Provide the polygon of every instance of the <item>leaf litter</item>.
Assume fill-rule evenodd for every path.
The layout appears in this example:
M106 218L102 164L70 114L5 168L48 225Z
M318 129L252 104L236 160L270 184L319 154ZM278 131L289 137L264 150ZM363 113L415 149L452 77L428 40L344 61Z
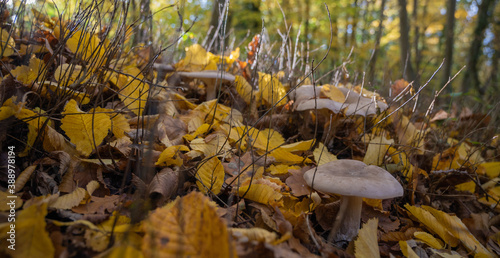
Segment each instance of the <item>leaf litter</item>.
M72 21L59 21L40 15L37 22L44 25L37 28L45 43L19 44L2 28L2 60L11 63L22 58L27 61L25 65L3 67L7 75L2 78L2 85L18 85L18 93L6 91L1 97L0 120L7 133L6 145L13 144L19 150L15 186L16 235L19 240L18 251L9 250L3 240L1 254L14 257L93 256L118 256L126 254L142 257L162 256L225 257L266 255L279 257L350 256L362 257L395 256L415 257L422 252L441 257L454 255L488 257L500 255L499 212L500 191L498 186L500 141L497 133L484 145L459 135L467 134L465 125L458 122L440 123L458 116L438 110L427 123L416 122L415 115L394 103L389 104L379 94L347 82L321 85L298 85L284 79L283 73L248 72L254 61L258 36L250 43L247 61L240 58L239 47L226 56L213 54L197 43L186 48L184 58L173 64L173 71L164 78L154 78L156 72L146 71L142 51L131 51L126 57L110 51L113 42L83 28L69 30ZM341 159L354 159L386 169L403 185L406 194L400 198L384 200L364 199L362 219L364 223L357 237L349 243L331 243L328 238L340 206L340 196L310 189L303 177L305 171ZM462 112L460 121L490 121L480 114ZM405 93L408 83L401 79L392 86L394 94ZM7 202L7 178L2 176L2 204ZM444 140L435 135L443 130L452 130ZM1 232L8 232L9 223L0 223ZM2 206L3 215L12 208ZM66 51L55 51L62 45Z

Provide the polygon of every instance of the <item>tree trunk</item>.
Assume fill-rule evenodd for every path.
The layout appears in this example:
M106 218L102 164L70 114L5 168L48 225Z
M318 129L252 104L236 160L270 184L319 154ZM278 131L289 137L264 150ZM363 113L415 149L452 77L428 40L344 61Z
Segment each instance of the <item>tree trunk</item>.
M305 0L305 25L304 42L307 42L308 40L309 30L310 10L310 0Z
M481 49L482 43L484 39L485 34L484 32L488 25L488 21L491 14L493 12L495 0L483 0L479 6L477 16L477 24L472 36L473 38L469 51L469 55L467 63L467 68L465 72L462 84L462 92L468 92L472 88L476 89L481 97L485 93L484 89L481 87L478 72L477 66L481 55Z
M378 29L376 33L376 37L375 44L371 59L370 59L368 67L368 82L369 82L373 85L375 78L375 72L377 59L379 51L380 40L381 40L383 30L384 12L386 1L387 0L382 0L381 3L379 13L379 24Z
M411 55L409 39L409 25L407 9L407 0L398 0L399 8L400 8L399 12L400 22L400 40L401 62L401 66L403 74L403 78L407 80L407 81L411 81L415 78L411 60Z
M447 5L446 21L446 25L443 33L445 36L445 53L444 57L445 59L444 68L444 72L441 85L444 86L450 78L452 68L453 60L454 35L455 20L456 0L448 0ZM452 88L449 84L447 91L452 93Z
M132 1L133 5L132 9L136 14L133 16L138 18L138 23L137 30L134 36L133 45L136 46L142 43L148 44L151 39L152 21L150 5L150 0L138 0L139 8L136 8L135 1Z
M361 43L364 44L368 41L369 41L369 30L371 22L368 19L369 14L373 13L374 3L376 1L368 1L364 0L365 6L363 14L363 26L361 38Z
M492 22L493 26L492 30L494 37L491 45L494 52L491 61L491 69L490 74L485 84L485 91L489 89L490 92L495 92L497 96L500 91L500 79L498 75L500 62L500 17L497 16Z
M420 30L419 24L418 22L414 22L414 37L413 44L415 56L415 73L414 86L417 87L420 85L420 77L419 72L420 74L420 66L421 58L419 46ZM418 0L414 0L413 3L413 12L412 16L414 21L419 21L418 14Z
M350 35L350 45L351 47L355 47L357 45L356 38L356 34L359 16L359 13L358 0L355 0L353 4L353 7L354 13L352 17L353 18L352 20L351 27L352 31Z

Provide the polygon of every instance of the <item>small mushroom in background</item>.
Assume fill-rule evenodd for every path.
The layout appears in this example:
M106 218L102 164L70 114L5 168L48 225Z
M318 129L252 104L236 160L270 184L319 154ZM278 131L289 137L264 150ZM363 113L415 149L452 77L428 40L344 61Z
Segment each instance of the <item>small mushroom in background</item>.
M383 199L393 198L403 196L404 191L399 182L387 171L377 166L369 165L357 160L344 159L332 161L305 172L304 178L308 185L314 189L322 192L342 195L341 200L341 205L332 230L329 239L335 242L344 241L351 241L358 233L362 207L362 198Z
M207 94L206 100L214 100L217 96L217 89L216 84L221 81L219 80L233 82L235 81L235 76L227 73L215 70L205 70L207 71L193 72L177 72L182 77L193 78L202 80L207 86L206 92Z
M337 87L330 85L319 86L305 85L300 87L299 87L290 93L291 98L295 99L294 108L298 111L303 111L317 109L328 109L337 114L343 109L346 116L355 115L359 115L366 116L376 114L379 108L381 112L387 109L388 105L382 101L372 98L363 96L351 89L344 87ZM345 97L341 103L338 97L335 100L328 98L323 90L325 86L328 88L328 92L332 90L341 92Z
M372 98L365 97L350 89L343 87L339 87L338 89L343 92L346 96L346 101L345 101L347 108L345 112L346 116L352 115L352 114L365 116L372 115L377 113L377 107L382 111L386 110L389 106L387 104L379 100Z

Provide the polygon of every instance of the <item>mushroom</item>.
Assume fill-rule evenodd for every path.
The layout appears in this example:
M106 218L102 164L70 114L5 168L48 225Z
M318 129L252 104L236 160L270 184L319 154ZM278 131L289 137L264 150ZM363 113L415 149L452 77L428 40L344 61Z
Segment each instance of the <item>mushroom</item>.
M337 114L343 109L346 116L357 115L367 116L377 114L377 110L383 111L387 109L388 105L382 101L372 98L363 96L348 88L342 87L329 86L337 89L345 96L345 100L341 102L330 99L322 93L322 88L326 85L322 86L305 85L293 90L290 94L291 98L295 99L294 107L296 111L301 111L317 109L328 109Z
M308 185L314 189L322 192L338 194L342 195L341 200L341 205L338 213L331 233L329 239L335 242L352 240L357 235L360 225L360 219L362 207L362 198L385 199L403 196L403 189L399 182L387 171L377 166L369 165L357 160L344 159L332 161L305 172L304 178Z
M353 114L358 115L366 116L370 115L377 114L377 108L383 111L387 109L388 105L384 102L363 96L356 92L350 89L343 87L339 87L338 89L343 92L346 97L345 103L348 109L345 112L346 116L349 116Z
M177 72L182 77L192 78L196 78L202 80L207 86L207 101L210 100L215 99L217 95L217 90L216 85L219 80L233 82L235 81L235 76L222 71L212 70L207 71L193 72Z

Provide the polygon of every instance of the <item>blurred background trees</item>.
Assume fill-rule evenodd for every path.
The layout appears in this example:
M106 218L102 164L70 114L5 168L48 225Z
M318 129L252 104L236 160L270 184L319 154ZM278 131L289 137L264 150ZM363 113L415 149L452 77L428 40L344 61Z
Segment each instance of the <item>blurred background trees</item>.
M349 77L349 82L360 83L365 79L365 85L385 92L393 81L402 78L412 81L417 88L427 81L444 60L443 66L429 86L434 90L438 90L463 67L467 66L450 85L446 93L450 97L468 95L478 100L499 95L500 90L498 73L500 50L500 9L499 0L400 0L396 1L376 0L331 0L326 2L330 12L329 17L323 1L309 0L201 0L130 0L122 2L130 5L128 17L136 22L133 44L170 45L180 36L181 42L174 44L178 49L199 42L214 53L227 52L237 47L241 49L241 60L246 56L245 48L256 34L262 34L263 39L274 52L278 53L283 45L283 39L299 60L298 69L302 69L302 74L311 67L312 60L317 64L325 54L331 41L330 50L327 57L315 72L315 79L322 78L322 83L328 83L337 71L342 71L343 78ZM39 0L36 4L43 5L43 11L52 15L63 12L69 8L76 8L86 1L69 1L55 0L56 10L53 3ZM174 62L180 58L182 51L168 50L163 58Z

